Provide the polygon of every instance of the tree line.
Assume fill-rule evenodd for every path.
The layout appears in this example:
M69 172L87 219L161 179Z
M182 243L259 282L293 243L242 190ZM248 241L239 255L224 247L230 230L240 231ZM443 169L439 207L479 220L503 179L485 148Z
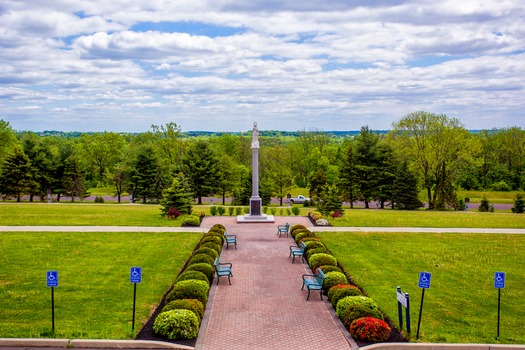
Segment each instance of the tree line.
M460 208L462 204L456 194L457 189L509 191L525 189L525 131L518 127L512 127L469 132L458 119L422 111L406 114L393 124L391 131L374 131L365 125L356 133L327 133L320 131L299 131L295 133L261 132L259 158L260 194L265 204L273 197L282 200L295 187L308 188L311 199L326 206L330 203L364 201L366 207L373 201L378 201L382 207L413 209L423 205L417 195L424 188L424 200L430 209ZM187 182L198 203L202 203L202 197L212 195L232 198L235 204L246 205L251 195L251 133L199 133L189 136L181 132L180 126L172 122L165 125L153 125L146 133L124 134L111 132L74 134L17 132L5 121L0 119L0 193L4 198L20 198L27 194L30 200L45 200L49 192L59 201L63 197L84 199L90 188L111 186L119 202L123 193L130 193L136 202L158 202L175 179Z

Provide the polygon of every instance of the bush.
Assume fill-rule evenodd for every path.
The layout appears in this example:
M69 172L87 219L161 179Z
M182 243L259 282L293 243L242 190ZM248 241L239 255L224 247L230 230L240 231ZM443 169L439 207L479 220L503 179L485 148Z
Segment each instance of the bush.
M370 317L364 317L354 320L351 324L349 330L352 337L356 340L366 341L373 342L383 342L388 340L391 334L391 330L389 326L382 320L376 318Z
M326 295L332 286L343 284L349 284L347 277L342 272L338 272L335 271L326 273L325 274L326 277L323 284L323 291Z
M212 249L218 253L219 257L222 251L222 246L217 243L218 242L209 241L208 242L202 243L199 247L199 248L204 247Z
M481 201L478 210L481 212L494 212L494 208L491 204L490 206L488 199L484 196Z
M250 208L248 207L244 207L243 210L245 214L249 214L250 212Z
M199 331L199 321L195 313L189 310L180 309L160 313L155 320L153 328L155 332L171 340L182 339L192 339L196 337Z
M306 252L312 249L321 248L326 248L324 244L314 237L308 237L303 240L306 246Z
M213 266L215 260L208 255L206 254L195 254L190 260L187 265L188 266L195 264L201 263L205 263L211 266Z
M291 210L294 215L297 216L300 214L300 208L296 206L292 206Z
M320 268L325 274L329 272L339 272L343 273L343 272L339 267L330 265L323 265L319 267L318 266L318 270Z
M265 206L263 208L263 213L266 214L267 214L268 210L268 208L269 207Z
M350 285L346 283L337 285L331 287L328 292L328 297L333 307L336 308L338 301L346 297L353 296L361 296L362 292L355 286Z
M209 256L214 260L219 257L219 254L213 249L205 247L201 247L194 251L192 255L205 254Z
M215 206L211 206L210 209L210 213L212 216L216 216L217 214L217 207Z
M166 213L167 218L172 219L177 219L181 214L177 209L173 208L169 208L167 214Z
M317 211L313 211L308 214L309 216L314 222L318 220L323 218L323 216L321 212Z
M186 270L178 276L176 281L177 283L181 281L188 280L201 280L207 282L209 285L211 281L204 273L194 270Z
M189 215L185 217L182 224L184 225L193 226L200 226L200 217L199 217L195 215Z
M224 242L225 238L223 234L217 231L211 231L207 233L206 233L201 241L201 243L205 243L210 241L218 244L222 246Z
M292 237L296 236L294 235L295 231L300 230L307 230L307 227L303 225L299 224L295 224L290 227L290 233L292 233Z
M375 301L370 298L363 296L349 296L339 300L336 306L336 314L341 320L345 327L349 327L352 322L357 319L363 317L371 316L379 319L383 319L383 316L378 306Z
M181 299L177 300L174 300L165 305L160 313L178 309L182 309L189 310L195 313L199 320L199 323L202 319L204 314L204 306L199 300L195 299Z
M330 216L335 219L336 218L340 218L342 217L344 213L343 211L335 210L330 213Z
M315 249L310 249L304 253L305 257L306 260L308 261L311 256L320 253L329 254L329 251L323 246L324 247L313 248Z
M101 196L96 196L94 200L95 203L105 203L105 201L103 197Z
M504 191L506 192L511 191L511 187L504 181L502 180L492 185L491 188L494 191Z
M213 280L214 274L214 266L207 263L196 263L191 265L190 265L186 268L185 272L192 271L198 271L204 274L210 282Z
M205 216L205 212L203 211L197 210L193 210L191 214L199 217L200 218L204 218Z
M291 210L290 208L286 208L286 210L287 216L291 216L292 211Z
M219 206L217 209L219 215L222 216L224 215L226 210L223 206Z
M522 196L521 193L517 193L512 210L513 213L524 213L525 211L525 201L524 201Z
M227 230L226 229L224 225L220 224L214 224L210 229L210 231L215 230L219 230L223 232Z
M208 299L209 285L207 282L200 280L184 280L176 283L172 290L166 297L166 301L169 302L173 300L182 299L196 299L200 301L205 305Z
M269 210L271 211L271 215L274 215L275 217L277 210L275 207L273 207Z
M314 235L313 233L309 231L304 231L306 232L301 232L296 234L294 238L294 239L298 245L301 240L303 238L310 237L314 237Z
M337 266L337 261L335 257L329 254L324 253L320 253L318 254L312 255L308 261L308 263L311 269L314 270L323 265L328 265Z
M242 214L242 208L240 207L236 207L235 210L235 214L238 216Z
M228 210L229 216L233 216L235 208L231 206L227 208L229 209Z

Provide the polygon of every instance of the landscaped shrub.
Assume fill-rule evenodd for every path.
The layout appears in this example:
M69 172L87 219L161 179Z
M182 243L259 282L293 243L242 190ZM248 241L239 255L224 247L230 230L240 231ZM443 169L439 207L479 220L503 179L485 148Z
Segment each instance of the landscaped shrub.
M211 241L218 244L222 246L224 242L225 238L223 234L217 231L211 231L207 233L206 233L202 240L201 239L201 243L205 243Z
M305 237L307 238L303 239L303 243L304 241L306 246L305 250L306 252L312 249L319 248L326 248L324 244L317 239L316 237Z
M525 211L525 202L521 193L517 193L512 210L513 213L524 213Z
M242 214L242 208L240 207L236 207L235 210L235 214L238 216Z
M391 334L391 330L389 326L382 320L376 318L370 317L364 317L355 320L350 324L349 330L352 337L356 340L366 341L371 342L383 342L388 340Z
M383 319L383 316L377 304L373 299L363 296L351 296L340 299L336 306L336 313L346 327L349 327L352 322L357 319L363 317L368 317L366 316L374 317L379 319Z
M180 299L178 300L174 300L166 304L163 308L161 312L165 312L177 309L182 309L189 310L195 313L199 320L199 323L202 319L204 314L204 305L199 300L195 299Z
M202 219L203 218L205 217L205 212L200 210L193 210L191 214L192 215L198 216L198 217Z
M300 213L300 208L296 206L292 206L291 211L292 209L292 213L296 216L298 216Z
M219 257L219 254L213 249L205 247L201 247L196 250L193 253L194 256L200 254L205 254L209 256L214 260Z
M200 245L199 248L204 247L209 248L215 250L218 254L220 256L222 250L222 246L220 245L216 242L211 241L207 241L207 242Z
M185 271L197 271L201 272L206 275L206 276L210 282L212 281L214 274L214 269L213 265L206 263L197 263L187 266L187 267Z
M186 215L183 221L183 225L194 226L200 226L200 217L193 215L188 215L187 217Z
M177 209L173 208L169 208L167 213L166 214L167 218L170 219L177 219L181 214Z
M315 241L320 241L319 238L315 237L311 236L313 237L304 237L300 239L299 243L302 242L306 242L304 243L308 242Z
M223 206L219 206L217 209L218 214L221 216L223 216L224 215L226 210Z
M310 249L304 253L306 260L308 261L309 258L313 255L321 253L329 254L329 251L324 247L317 247L319 248Z
M101 196L96 196L94 200L95 203L104 203L105 201L103 197Z
M341 272L337 272L333 271L333 272L324 273L326 277L323 284L323 291L326 295L332 286L348 283L349 284L347 277Z
M217 207L215 206L211 206L210 209L210 213L212 216L216 216L217 214Z
M295 238L296 243L298 243L300 242L302 238L308 237L312 237L315 235L312 232L308 231L304 232L302 232L295 235L294 240Z
M342 272L342 271L339 267L330 265L325 265L318 267L319 270L319 268L325 273L332 272L334 271L343 273Z
M323 253L318 254L312 255L308 261L308 263L311 269L314 270L323 265L328 265L337 266L337 261L335 257L329 254Z
M333 307L336 308L338 302L342 299L349 296L359 296L363 293L355 286L350 285L346 283L343 284L335 285L330 288L328 292L328 297Z
M268 208L269 207L265 206L263 208L263 213L266 214L268 213Z
M250 208L248 207L243 207L243 210L245 214L249 214L250 212Z
M342 217L344 212L343 211L335 210L330 213L330 216L335 219L337 218L341 218Z
M274 215L275 217L277 210L277 208L273 207L269 210L271 211L271 215Z
M153 328L155 332L171 340L182 339L192 339L196 337L199 331L199 321L195 313L189 310L181 309L176 309L159 314L155 320Z
M166 301L169 302L173 300L182 299L196 299L200 301L205 305L208 299L209 284L207 282L200 280L184 280L176 283L172 290L166 297Z
M227 208L229 209L228 210L229 216L233 216L235 208L231 206Z
M217 230L219 230L223 232L227 230L226 229L224 225L220 224L214 224L210 229L210 231Z
M294 237L297 230L307 230L306 226L299 224L295 224L290 227L290 232L292 235L292 237Z
M487 196L484 196L481 201L478 210L481 212L494 212L494 208L493 205L491 205L486 197Z
M323 216L321 212L317 211L313 211L308 214L310 218L314 221L316 221L322 218L323 218Z
M206 254L195 254L190 260L187 265L189 266L194 264L201 263L206 263L212 266L213 266L215 260L208 255Z
M287 217L288 216L290 216L292 212L290 208L286 208Z
M206 282L209 284L211 281L205 274L199 271L193 270L186 270L178 276L176 281L177 283L184 280L201 280Z

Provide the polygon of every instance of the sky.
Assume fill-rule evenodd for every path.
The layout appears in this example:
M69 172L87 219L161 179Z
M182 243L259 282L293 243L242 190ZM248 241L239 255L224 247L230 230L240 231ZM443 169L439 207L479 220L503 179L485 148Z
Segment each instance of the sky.
M184 131L214 131L233 132L250 130L256 121L260 130L306 131L357 130L367 124L371 130L386 130L408 113L421 110L456 118L468 129L487 129L517 126L525 129L525 7L522 0L300 0L89 0L1 0L0 5L0 119L7 120L16 131L33 130L143 132L174 121Z

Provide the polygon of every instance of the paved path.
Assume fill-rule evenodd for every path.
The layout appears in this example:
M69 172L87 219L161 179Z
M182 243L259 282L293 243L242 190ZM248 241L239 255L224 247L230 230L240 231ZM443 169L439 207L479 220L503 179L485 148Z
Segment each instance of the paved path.
M277 218L275 223L256 223L237 224L234 217L208 218L202 225L207 228L216 223L222 223L230 233L237 235L238 249L224 249L221 255L221 261L233 263L232 285L228 285L227 280L222 279L219 285L212 288L213 299L206 311L208 319L204 321L196 348L202 350L227 349L231 350L260 349L351 349L351 338L335 315L331 306L327 301L321 301L318 293L312 292L310 300L306 302L307 292L301 289L303 274L312 272L307 265L297 261L293 264L288 256L290 245L294 244L292 238L277 237L277 226L289 220L290 224L300 224L309 225L306 218Z

